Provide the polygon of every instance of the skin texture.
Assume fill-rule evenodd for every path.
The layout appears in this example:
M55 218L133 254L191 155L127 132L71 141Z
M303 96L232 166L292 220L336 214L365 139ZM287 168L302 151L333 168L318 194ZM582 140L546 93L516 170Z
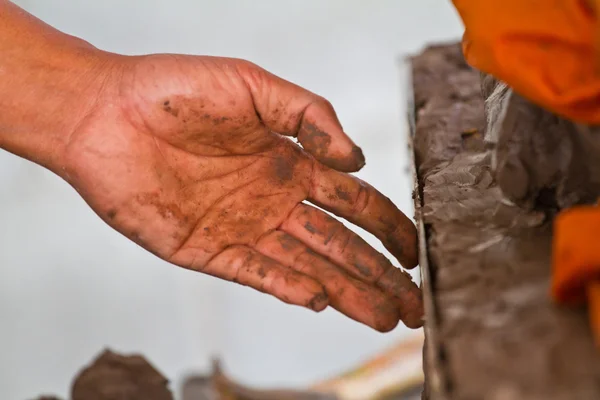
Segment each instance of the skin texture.
M0 106L14 111L0 116L0 146L54 171L72 185L105 222L147 250L176 265L242 284L272 295L285 302L320 311L330 305L351 318L384 332L393 329L400 319L410 328L422 325L421 293L407 275L337 220L307 202L334 213L376 235L406 268L417 264L415 227L386 197L366 183L348 174L361 168L365 162L361 151L343 131L332 107L325 99L283 80L244 60L176 55L123 56L102 52L82 41L57 32L6 1L0 0L0 52L11 56L0 59Z

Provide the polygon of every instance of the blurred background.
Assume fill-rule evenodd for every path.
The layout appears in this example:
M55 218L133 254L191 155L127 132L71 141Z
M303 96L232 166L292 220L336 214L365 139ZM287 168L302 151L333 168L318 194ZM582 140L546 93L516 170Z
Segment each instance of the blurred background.
M251 290L168 265L111 230L85 204L69 186L51 174L8 153L0 152L0 398L10 400L28 399L43 392L67 396L73 374L106 346L120 352L142 352L167 376L174 380L189 372L208 370L212 356L220 355L228 372L242 382L262 386L303 386L339 373L412 333L403 326L388 334L379 334L329 310L319 314L289 306ZM404 211L412 217L411 180L408 170L402 56L419 50L425 43L459 38L463 30L449 0L211 0L21 0L15 2L56 28L83 38L102 49L127 54L170 52L227 56L249 59L276 74L324 96L333 103L346 130L364 150L368 164L358 175L389 196ZM383 246L372 237L357 229L375 247L384 252Z

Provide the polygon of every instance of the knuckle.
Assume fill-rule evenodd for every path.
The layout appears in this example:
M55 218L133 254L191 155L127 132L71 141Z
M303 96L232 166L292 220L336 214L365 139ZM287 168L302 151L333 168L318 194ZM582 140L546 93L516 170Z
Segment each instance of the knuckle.
M336 251L340 254L345 254L352 239L354 235L351 231L342 226L338 226L335 233L333 241L334 245L333 247L335 251Z
M321 170L320 165L317 161L312 155L306 153L307 165L306 170L309 171L308 175L309 177L308 182L307 193L307 197L315 197L317 192L320 185L318 177L320 176Z
M292 269L296 271L310 276L311 275L310 271L316 260L314 256L308 252L303 252L294 258L292 265Z
M379 274L375 276L374 281L375 285L386 291L391 292L396 292L397 288L394 287L394 283L398 281L398 275L401 271L390 264L389 264L382 267Z
M235 261L232 264L232 269L230 273L232 277L231 281L238 283L244 283L241 281L243 272L248 272L252 267L254 260L254 254L241 246L232 246L229 250L231 254Z
M359 185L357 193L356 198L353 204L352 211L355 214L363 214L369 205L371 200L372 194L372 188L365 183L361 181Z
M331 113L334 113L335 115L335 111L333 106L331 102L325 98L321 96L317 96L317 101L316 101L322 108Z
M263 86L266 76L266 71L262 68L255 64L249 61L243 60L239 60L236 64L237 71L252 88L257 89Z

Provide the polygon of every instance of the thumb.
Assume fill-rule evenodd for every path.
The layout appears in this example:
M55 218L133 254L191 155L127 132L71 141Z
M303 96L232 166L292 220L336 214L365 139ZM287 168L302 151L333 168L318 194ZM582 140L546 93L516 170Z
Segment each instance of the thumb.
M284 80L251 63L243 62L238 67L238 72L250 90L256 112L268 129L283 135L297 137L302 147L316 158L319 162L341 172L355 172L359 170L366 164L362 151L344 132L342 127L332 106L327 100L292 83Z

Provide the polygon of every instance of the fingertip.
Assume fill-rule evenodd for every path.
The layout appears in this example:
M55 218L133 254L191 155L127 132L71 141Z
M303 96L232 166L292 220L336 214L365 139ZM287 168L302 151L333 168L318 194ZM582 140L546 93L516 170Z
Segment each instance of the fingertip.
M372 317L369 325L378 332L384 333L389 332L396 328L402 316L399 308L393 297L383 296L374 305Z
M355 161L356 165L357 166L356 171L349 171L352 172L356 172L363 168L366 164L366 160L365 157L361 148L357 146L354 146L351 152L351 156L354 161Z
M408 329L417 329L422 328L424 323L425 323L425 316L423 313L423 308L419 309L421 310L416 310L412 312L409 316L405 316L402 320Z
M403 321L406 327L410 329L418 329L424 326L424 319L423 317L419 317L417 318L409 319L405 321Z
M398 325L400 321L399 317L394 319L389 319L380 321L379 320L374 328L375 330L381 333L387 333L393 331Z
M355 172L361 169L365 164L365 158L361 148L352 143L345 133L338 129L331 128L329 132L313 123L304 121L300 129L297 137L303 148L315 158L319 162L335 170L342 172ZM329 133L334 130L339 131L337 135Z
M411 329L417 329L422 327L424 323L424 305L422 297L422 292L416 286L405 291L403 296L401 296L400 301L401 319L406 326Z
M325 156L311 153L320 163L330 168L340 172L349 173L354 173L360 171L366 164L360 148L356 147L356 148L360 154L360 157L356 157L354 152L347 156L342 155L336 156Z
M360 171L366 164L365 157L361 148L355 145L352 148L348 154L342 154L338 156L325 157L321 157L320 162L329 167L340 172L351 173Z
M310 309L318 313L324 310L328 307L329 303L329 298L327 294L323 290L323 292L316 294L309 302L307 306Z
M418 256L416 253L415 255L407 258L404 258L402 264L403 267L408 270L412 270L416 268L419 265Z
M392 266L376 283L380 289L396 298L396 303L400 318L406 326L412 329L416 329L422 326L424 309L422 297L422 292L412 280L409 274Z
M423 302L421 298L418 299L421 301L408 312L402 315L402 321L407 328L412 329L418 329L422 327L425 321L425 311L423 307Z
M400 229L396 229L395 232L387 236L385 245L391 253L392 253L405 269L413 269L419 264L418 239L418 233L415 225L411 221L407 219L407 223Z
M297 133L297 137L304 149L312 155L321 163L331 168L341 172L358 172L365 164L365 158L361 148L356 145L344 131L331 105L326 100L322 99L312 103L305 112Z

